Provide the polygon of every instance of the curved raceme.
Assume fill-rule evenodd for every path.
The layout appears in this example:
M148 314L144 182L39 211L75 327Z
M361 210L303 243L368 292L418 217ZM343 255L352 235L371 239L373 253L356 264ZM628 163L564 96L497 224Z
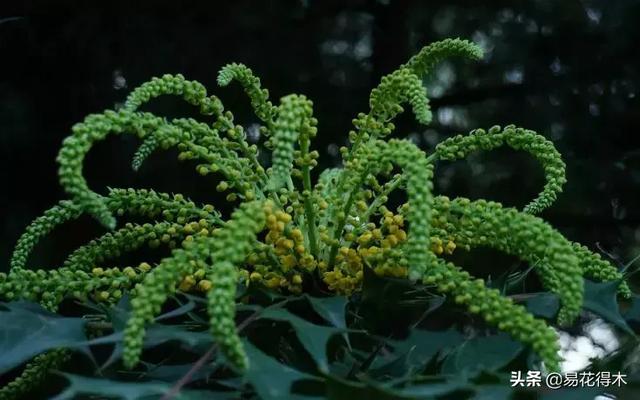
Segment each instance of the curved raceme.
M309 147L317 132L311 101L302 95L287 95L275 107L269 100L269 93L250 69L241 64L229 64L221 69L216 80L221 87L236 81L243 87L262 126L258 129L266 144L248 144L244 129L216 96L208 95L204 85L177 75L163 75L133 89L121 110L92 115L73 127L58 156L60 183L70 197L35 219L15 245L9 274L0 274L0 301L27 299L38 302L54 312L65 298L88 299L108 304L130 294L132 311L124 332L124 365L133 369L143 357L145 326L156 318L167 299L177 291L206 294L211 333L228 362L240 373L250 364L235 327L236 285L261 285L273 290L297 294L317 283L325 290L350 295L361 288L364 268L371 268L377 275L408 278L447 296L498 329L531 346L549 370L558 371L560 363L556 333L545 321L533 317L527 310L440 256L462 249L488 246L515 256L533 265L544 287L559 297L561 306L557 319L560 325L570 325L582 311L584 277L600 281L620 281L619 294L632 295L619 269L578 243L572 243L542 219L534 216L555 202L565 183L565 165L552 142L532 131L510 125L450 137L426 152L404 139L383 140L394 131L393 119L409 104L419 123L428 124L432 117L422 80L447 56L479 60L483 51L470 41L449 39L426 46L397 70L384 77L370 95L370 112L359 114L349 135L350 148L342 148L343 167L325 170L314 184L310 170L317 165L318 152ZM211 205L197 205L183 196L142 189L111 189L103 195L91 189L83 174L83 160L94 144L112 134L132 134L142 141L131 165L136 171L153 152L175 146L179 160L195 160L197 173L216 177L216 189L237 206L228 221ZM489 151L504 145L530 154L542 165L546 181L541 193L520 211L487 200L450 199L432 194L435 161L461 159L476 151ZM85 214L91 215L110 230L72 252L59 269L29 269L29 257L39 241L61 225ZM20 376L0 390L0 400L21 396L51 367L60 365L69 355L63 350L40 355L24 367ZM140 110L151 100L164 95L179 96L199 110L203 120L185 118L169 119ZM170 248L172 254L158 263L116 267L110 265L118 256L145 246ZM394 211L385 205L394 189L407 193L408 202ZM272 149L270 169L260 163L260 148ZM118 225L115 218L135 220Z
M525 151L535 157L544 169L546 181L543 191L523 209L525 213L538 214L553 203L556 199L566 181L565 174L565 164L552 142L533 131L515 127L513 124L502 129L498 126L491 127L488 131L477 129L473 131L468 135L457 135L443 141L436 146L436 153L441 160L453 160L465 158L471 153L478 150L492 150L498 147L505 145L517 150Z
M251 69L242 64L233 63L225 66L219 71L217 79L218 85L223 87L229 85L232 80L237 80L244 89L246 94L250 98L251 104L255 113L263 122L268 123L272 122L273 118L278 111L269 100L269 92L261 87L260 79L254 75Z
M294 144L298 141L300 134L309 136L309 130L312 129L312 103L304 96L294 95L290 95L282 98L277 114L278 116L274 124L273 135L274 146L272 158L273 180L273 188L281 188L291 176L293 167L294 157Z

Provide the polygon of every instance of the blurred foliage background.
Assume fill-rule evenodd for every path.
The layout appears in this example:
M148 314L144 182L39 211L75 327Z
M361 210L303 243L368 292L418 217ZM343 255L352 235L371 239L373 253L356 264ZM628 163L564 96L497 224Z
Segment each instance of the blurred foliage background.
M62 139L69 134L71 126L89 114L118 106L131 88L162 73L179 73L203 83L220 98L252 136L257 123L239 86L219 90L215 83L217 69L229 62L243 62L252 68L275 99L295 91L313 99L320 130L315 144L321 155L321 167L340 165L338 147L345 144L353 116L368 109L368 94L384 74L390 72L428 42L448 37L470 38L486 49L486 59L476 64L453 62L440 65L434 75L425 80L434 107L434 123L428 127L419 126L407 112L398 122L396 136L409 137L427 151L444 138L478 127L513 124L533 129L554 140L568 166L568 183L559 201L542 215L569 238L608 253L622 264L639 252L640 148L640 69L637 55L640 38L640 2L632 0L503 1L477 2L457 0L437 1L235 1L231 2L139 1L129 3L65 1L0 5L0 218L0 271L7 268L11 249L26 224L65 196L57 182L55 158ZM215 192L215 177L199 177L190 165L177 162L175 152L155 153L137 175L130 170L130 161L138 143L132 138L113 138L99 145L84 164L91 187L102 192L105 187L148 187L187 194L194 199L223 203ZM436 188L439 193L497 200L511 206L523 206L543 185L542 169L530 158L508 150L476 155L467 161L437 165ZM87 218L63 228L39 247L31 265L56 266L67 252L101 232L98 224ZM195 111L173 99L160 99L152 107L168 116L189 115ZM503 270L494 257L485 257L490 261L478 268Z

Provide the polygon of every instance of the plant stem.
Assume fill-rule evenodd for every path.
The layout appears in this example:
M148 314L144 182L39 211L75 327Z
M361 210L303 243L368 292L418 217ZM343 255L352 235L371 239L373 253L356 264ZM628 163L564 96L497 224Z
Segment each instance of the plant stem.
M343 212L344 212L344 218L336 227L334 231L333 238L337 240L342 233L347 219L355 198L355 193L360 184L358 184L350 194ZM334 244L331 248L328 264L330 267L333 263L337 255L339 244ZM394 182L392 181L388 188L390 189L388 193L395 189L402 181L402 175ZM435 152L426 157L427 162L432 163L437 160L438 156ZM361 177L360 182L364 181L369 172L367 169ZM371 207L367 212L367 216L370 216ZM375 199L371 206L376 203Z
M315 213L311 197L312 193L310 170L310 166L306 159L309 153L310 140L306 135L302 135L300 142L302 165L303 187L304 206L306 219L308 239L311 253L314 257L318 257L317 238L316 232Z
M185 375L180 378L171 388L170 391L164 394L161 400L171 400L177 395L184 386L188 384L197 371L201 369L217 349L218 344L214 343L193 365ZM250 324L259 317L259 316L265 309L260 309L253 313L239 324L238 324L237 329L238 333L245 329ZM271 305L266 308L266 309L278 307L288 302L291 299L286 299Z
M333 237L336 241L341 235L347 220L349 211L351 210L352 205L355 198L355 190L350 193L350 194L345 207L343 211L344 217L336 227L333 234ZM329 266L333 265L338 252L339 244L340 243L332 245L328 263L327 265Z

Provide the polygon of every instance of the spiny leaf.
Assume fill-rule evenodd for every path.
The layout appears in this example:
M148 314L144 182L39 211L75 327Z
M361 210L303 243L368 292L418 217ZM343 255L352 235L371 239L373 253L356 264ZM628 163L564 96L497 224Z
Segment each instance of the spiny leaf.
M640 327L640 296L636 295L632 298L631 304L627 311L623 314L626 321L631 323L635 328Z
M192 351L204 350L211 346L213 339L208 332L196 332L187 330L185 327L178 325L166 325L154 323L147 328L143 348L151 348L170 341L176 341L187 344ZM103 369L111 365L122 357L124 349L123 339L125 326L131 310L128 298L124 297L118 304L109 310L109 314L111 319L114 332L112 334L94 339L87 343L91 345L106 344L113 344L115 345L110 356L102 366ZM194 302L191 301L169 312L157 317L156 321L175 317L189 312L194 306Z
M157 380L170 383L176 382L185 376L193 367L193 363L170 365L155 364L143 362L142 363L147 368L147 372L144 373L144 377L151 380ZM215 371L218 366L215 364L207 364L190 376L189 383L205 379L211 375Z
M124 382L106 379L91 378L70 374L62 374L69 382L69 386L61 393L50 400L71 400L76 398L80 395L97 395L104 397L128 400L150 399L159 399L171 389L170 385L160 382ZM236 392L220 392L188 390L183 390L174 397L175 400L218 399L222 400L229 399L236 399L238 395Z
M309 302L314 310L316 312L335 327L343 329L346 329L346 308L349 300L343 296L337 296L321 298L305 295L305 297ZM342 335L348 347L351 347L348 334L345 331Z
M328 362L326 352L327 343L334 334L344 332L341 329L313 324L295 315L284 309L265 309L261 314L259 318L277 320L287 322L293 327L297 337L301 343L314 360L321 371L328 372Z
M334 326L338 328L346 329L346 323L345 314L348 301L346 297L342 296L326 297L322 298L306 295L305 297L309 302L315 311L327 321L331 323Z
M143 346L146 349L155 347L161 344L173 341L184 343L187 345L188 349L196 353L205 351L212 344L213 339L208 332L196 332L190 331L178 325L171 325L153 324L147 329ZM109 358L102 366L103 369L110 365L114 362L121 358L124 348L123 343L124 331L118 331L106 336L90 340L88 344L92 345L107 344L115 344L113 351Z
M245 374L246 378L251 384L262 400L279 400L283 399L298 400L309 400L315 397L291 393L292 386L295 382L303 380L312 380L317 379L311 375L304 373L285 365L264 353L247 340L243 340L243 344L246 352L251 362L248 369Z
M617 291L621 281L615 281L596 283L585 279L585 296L583 308L595 313L621 330L632 336L636 336L634 332L627 323L620 313L617 298Z
M398 391L400 393L408 398L415 399L431 399L437 396L446 395L455 391L464 389L468 389L471 385L464 380L456 377L449 379L441 377L426 377L421 380L421 383L408 386Z
M447 355L453 347L457 346L465 341L463 335L456 331L451 329L444 331L429 331L418 329L412 329L409 336L404 341L391 342L394 344L396 353L401 353L408 354L407 365L413 367L425 366L436 354L440 353L441 357Z
M476 372L483 370L493 371L502 368L515 358L523 349L522 343L512 340L507 334L501 333L500 334L483 337L476 337L466 341L447 357L442 367L442 372L452 374L466 373L470 375Z
M86 320L79 318L62 317L47 311L38 304L20 301L0 304L8 310L0 310L0 374L20 365L37 355L51 349L70 347L78 347L87 352L86 343L87 339L84 332Z
M349 381L332 375L327 377L327 386L326 399L331 400L356 399L396 400L408 400L413 397L403 396L398 394L391 390L386 389L377 383L371 382L364 383L360 382Z
M554 319L558 311L560 305L558 296L556 294L543 292L545 293L537 293L533 295L525 301L526 308L534 315L543 317L549 319Z

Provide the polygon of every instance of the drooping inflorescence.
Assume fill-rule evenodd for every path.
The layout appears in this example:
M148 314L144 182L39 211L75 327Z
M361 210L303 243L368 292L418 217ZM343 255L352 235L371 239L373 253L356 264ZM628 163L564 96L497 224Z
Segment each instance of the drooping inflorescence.
M314 186L310 170L317 165L318 152L310 150L317 130L311 101L301 95L285 95L275 107L257 77L243 64L229 64L220 70L217 81L223 87L236 80L244 89L259 120L267 149L273 149L270 169L259 163L258 146L247 142L243 127L234 123L233 115L198 82L186 80L182 75L164 75L134 88L121 109L92 115L72 128L73 134L64 141L58 157L60 182L69 196L33 222L16 244L9 274L0 274L0 301L30 299L54 311L66 297L111 303L130 293L132 309L124 334L124 365L134 368L143 356L145 325L152 322L169 296L176 291L206 293L212 336L231 365L243 372L249 363L235 328L236 285L262 285L270 289L301 293L305 282L319 282L334 293L351 294L361 287L365 267L379 275L408 278L447 296L498 329L531 346L549 370L558 370L560 361L555 332L546 323L441 256L484 245L511 254L533 265L544 287L560 297L559 325L571 324L580 313L584 294L583 277L603 281L623 281L623 274L618 269L580 244L572 243L542 219L534 216L553 203L565 184L565 165L552 142L532 131L510 125L453 136L425 152L405 139L384 140L395 128L392 121L408 103L420 124L428 124L432 116L423 82L439 61L452 56L480 60L482 49L467 40L449 39L428 45L397 70L384 77L370 95L370 112L359 114L349 135L350 147L341 149L344 166L322 172ZM211 205L198 205L182 196L141 189L110 189L106 195L91 190L83 175L83 160L94 144L112 134L135 134L142 142L131 164L136 171L155 150L176 147L179 160L195 160L198 173L217 177L216 190L241 203L228 221ZM484 200L452 199L432 194L435 162L463 158L475 151L495 149L501 145L528 152L543 166L546 182L540 194L521 211ZM110 230L71 253L59 269L27 269L30 254L40 240L58 226L88 213ZM178 118L172 120L139 110L152 99L165 95L179 96L199 110L207 122ZM36 357L17 379L0 390L0 400L19 395L48 368L65 360L66 353L57 351ZM136 266L109 266L120 255L145 246L167 246L172 254L155 265L144 262ZM393 190L405 190L409 201L392 211L386 204ZM632 294L624 281L618 289L623 297ZM132 216L149 222L118 222Z
M290 95L282 98L281 103L278 109L278 117L274 124L272 165L273 171L273 188L279 188L285 184L287 180L291 178L294 158L294 145L298 140L300 135L306 135L308 141L309 130L313 129L311 117L312 117L312 103L303 96L294 95Z
M522 150L534 156L540 163L544 169L546 181L543 191L523 209L525 213L537 214L551 205L562 190L562 186L566 183L565 172L565 165L560 155L551 142L542 136L533 131L515 127L513 124L502 129L498 126L491 127L488 131L481 129L476 129L468 135L457 135L443 141L436 146L436 153L441 160L453 160L465 158L471 153L478 150L492 150L503 145L506 145L516 150Z

